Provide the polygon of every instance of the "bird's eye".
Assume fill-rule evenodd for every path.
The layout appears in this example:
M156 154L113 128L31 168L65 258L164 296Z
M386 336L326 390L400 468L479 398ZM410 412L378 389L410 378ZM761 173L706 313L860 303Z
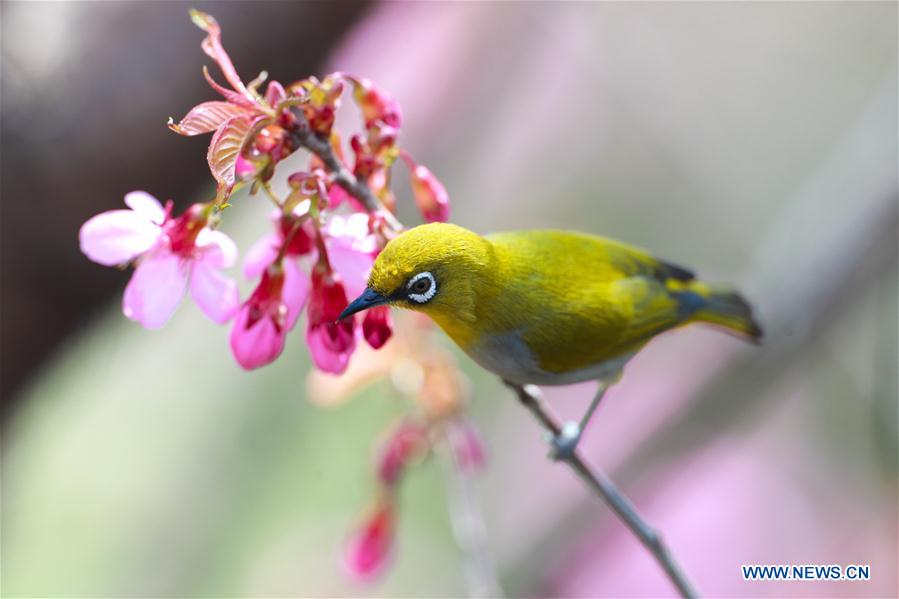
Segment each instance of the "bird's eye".
M417 303L423 304L433 298L437 290L436 280L430 272L421 272L410 279L407 284L407 295L409 299Z

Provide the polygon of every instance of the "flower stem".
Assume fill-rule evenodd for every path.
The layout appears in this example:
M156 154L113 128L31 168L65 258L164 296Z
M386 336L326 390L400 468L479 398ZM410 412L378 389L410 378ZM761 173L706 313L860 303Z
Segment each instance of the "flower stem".
M260 184L269 199L271 200L275 207L283 210L284 206L282 201L275 195L268 181L263 181L260 176Z
M646 523L633 505L603 473L588 463L578 450L562 455L561 461L566 462L587 485L596 494L611 508L658 562L682 597L690 599L698 596L696 592L658 532ZM561 427L553 416L542 404L538 388L531 385L524 386L504 381L517 394L520 401L544 427L554 435L561 434Z

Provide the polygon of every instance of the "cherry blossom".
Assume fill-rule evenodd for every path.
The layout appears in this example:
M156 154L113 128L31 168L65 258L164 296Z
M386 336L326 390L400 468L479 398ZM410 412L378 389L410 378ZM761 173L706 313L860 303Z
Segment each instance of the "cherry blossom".
M312 294L310 300L308 314L308 325L306 337L313 363L321 370L335 374L341 374L346 370L351 356L356 346L355 325L355 318L348 318L338 321L338 317L348 304L347 294L340 276L321 263L312 269Z
M126 195L125 202L131 210L112 210L95 216L84 223L79 234L81 249L92 261L108 266L136 263L135 270L125 290L123 301L123 314L149 329L161 328L176 310L187 290L208 317L218 323L227 322L232 316L239 302L236 283L219 272L235 263L237 249L229 237L209 227L209 211L205 205L195 204L179 217L172 218L172 202L164 209L157 199L145 192L137 191Z
M268 364L275 360L283 351L286 335L294 327L308 296L309 280L294 262L287 260L268 265L262 274L260 282L250 297L240 308L231 331L230 344L235 359L244 369L251 370Z

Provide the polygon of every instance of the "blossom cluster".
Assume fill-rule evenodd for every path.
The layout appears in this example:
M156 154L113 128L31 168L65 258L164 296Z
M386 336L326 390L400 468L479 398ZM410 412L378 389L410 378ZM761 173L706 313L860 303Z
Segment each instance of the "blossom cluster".
M85 256L102 265L135 267L122 301L124 315L149 329L164 327L188 292L211 321L231 326L229 345L237 364L250 371L275 361L306 308L306 343L316 368L308 379L310 399L333 402L371 381L386 379L418 408L391 431L375 462L376 500L349 543L345 564L356 577L367 578L383 569L393 545L399 485L408 467L429 457L437 445L447 446L460 473L480 468L484 453L475 430L463 417L468 387L449 353L428 342L430 326L417 316L394 323L387 306L337 321L351 299L363 293L373 262L388 241L403 231L394 215L396 200L391 189L391 169L399 161L408 167L412 195L425 221L447 221L449 214L448 192L432 172L400 147L398 140L403 119L399 104L370 81L341 73L307 78L285 86L273 80L260 92L265 73L245 85L224 49L219 24L208 14L191 10L192 21L206 33L201 49L216 62L228 85L220 85L204 67L204 78L223 99L198 103L177 123L170 118L168 128L183 136L212 133L206 160L217 187L214 199L193 204L177 216L171 199L164 205L144 190L125 195L126 208L104 212L84 222L78 237ZM275 206L269 217L270 230L243 254L242 274L256 285L242 300L236 282L224 273L239 258L236 244L219 229L234 192L242 188L267 197ZM349 95L361 114L362 130L350 136L346 149L333 124L344 97ZM287 196L275 195L271 182L283 160L302 149L310 151L305 169L285 174ZM362 360L349 361L356 351L371 352Z
M344 372L357 345L363 340L377 350L391 338L393 324L386 306L337 322L337 318L350 299L361 293L374 260L387 241L399 232L393 213L396 201L390 186L392 168L399 158L408 166L413 197L426 221L446 221L450 202L445 188L429 169L417 163L398 143L402 114L398 103L370 81L341 73L303 79L286 86L272 80L261 92L266 73L245 85L223 46L220 26L210 15L193 10L191 20L207 34L200 47L220 68L228 85L219 84L204 67L203 76L222 99L198 103L177 124L170 118L169 129L186 136L213 133L206 158L217 189L215 199L192 205L175 217L171 200L164 206L147 192L131 192L124 199L129 209L107 211L88 220L80 230L81 249L90 259L107 266L135 265L123 299L124 315L149 329L163 327L188 290L203 312L216 323L231 322L230 346L237 363L248 371L271 363L282 353L287 333L293 329L305 307L307 316L306 341L316 368L336 375ZM264 192L277 206L271 216L272 232L258 241L244 256L243 274L257 285L241 302L235 282L222 272L237 260L237 247L218 227L234 191L248 185L252 193ZM309 134L326 144L338 164L312 152L306 169L288 174L289 194L276 198L270 185L277 164L301 148ZM346 161L340 136L334 128L336 114L345 95L350 95L361 114L364 129L349 138L352 161ZM344 169L370 189L379 204L367 205L348 191Z

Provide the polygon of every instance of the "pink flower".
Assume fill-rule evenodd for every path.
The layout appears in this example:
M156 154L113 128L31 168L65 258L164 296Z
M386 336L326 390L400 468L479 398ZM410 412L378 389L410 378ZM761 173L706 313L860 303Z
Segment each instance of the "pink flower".
M294 261L285 260L280 263L271 263L263 270L260 282L250 297L242 306L235 320L230 337L230 344L234 357L244 369L251 370L273 362L283 351L286 334L294 327L308 296L309 282L306 276Z
M382 571L388 560L393 546L394 536L395 507L390 497L383 497L366 518L361 526L350 539L345 556L345 566L351 575L362 580L371 579Z
M411 462L422 458L429 448L426 428L418 424L406 421L393 431L380 456L377 465L377 475L380 482L389 486L395 486L406 466Z
M345 217L338 215L331 215L324 233L325 245L327 249L328 259L334 270L339 273L350 297L356 297L365 291L369 274L375 259L380 250L379 240L372 234L369 226L370 218L366 213L355 213Z
M284 259L295 259L310 254L313 249L312 237L314 233L311 221L307 220L303 222L296 231L292 230L301 217L299 214L285 215L277 209L272 212L270 216L275 228L275 232L263 236L246 252L243 270L245 278L252 279L260 277L266 268L274 262L284 243L290 238L288 246L284 252Z
M402 156L410 171L410 181L415 199L419 209L426 221L431 222L447 222L449 217L449 197L446 189L427 167L418 164L407 154L403 151Z
M209 228L205 207L199 204L192 205L181 217L171 218L171 202L166 209L149 193L137 191L126 195L125 202L132 210L115 210L102 213L90 219L82 225L79 235L81 250L90 260L109 266L137 261L137 265L123 296L123 313L149 330L162 327L175 311L188 287L194 299L206 315L215 322L222 323L230 319L239 303L237 288L233 280L221 274L220 270L233 265L237 252L234 242L223 233Z
M259 285L238 315L231 336L232 352L240 365L249 370L263 366L275 360L283 350L286 333L293 329L309 295L310 280L301 267L300 258L312 252L312 224L297 213L286 215L276 209L271 216L276 231L260 238L246 254L243 271L247 279L261 278Z
M312 270L312 295L308 311L307 341L314 364L321 370L339 375L345 371L356 345L355 330L355 319L351 317L338 322L338 317L348 304L346 292L339 276L318 263Z

